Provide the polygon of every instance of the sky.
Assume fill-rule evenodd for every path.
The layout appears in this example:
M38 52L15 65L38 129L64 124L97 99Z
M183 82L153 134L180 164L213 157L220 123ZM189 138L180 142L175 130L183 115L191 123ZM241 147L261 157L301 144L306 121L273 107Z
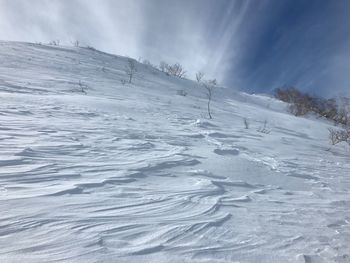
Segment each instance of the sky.
M161 61L182 64L187 71L187 77L194 79L196 72L201 71L209 78L215 78L224 86L253 93L268 93L281 86L293 86L315 95L326 96L350 95L350 0L87 0L0 0L0 40L6 40L47 43L53 40L60 40L61 45L70 45L77 40L83 45L90 46L106 52L149 60L156 65Z

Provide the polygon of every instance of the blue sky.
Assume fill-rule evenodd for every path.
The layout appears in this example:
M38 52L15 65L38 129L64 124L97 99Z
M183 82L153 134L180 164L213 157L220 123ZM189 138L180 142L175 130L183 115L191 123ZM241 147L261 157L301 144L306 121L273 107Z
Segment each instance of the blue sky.
M263 10L264 14L254 11L250 13L259 18L250 25L243 26L246 37L240 37L247 43L238 60L240 65L238 69L239 73L235 77L239 84L252 91L260 90L267 91L280 85L294 85L311 93L320 93L326 96L349 92L350 54L350 1L342 0L333 1L313 0L278 0L265 1L267 9Z
M285 85L294 85L305 91L326 96L333 96L350 93L350 0L344 0L171 0L12 0L0 0L0 38L4 40L13 40L45 43L59 38L61 43L69 45L77 39L84 45L90 45L105 51L137 58L141 57L150 60L156 64L162 60L172 63L179 62L188 70L188 77L193 78L196 71L204 71L208 77L215 77L225 86L250 92L269 92L278 87Z

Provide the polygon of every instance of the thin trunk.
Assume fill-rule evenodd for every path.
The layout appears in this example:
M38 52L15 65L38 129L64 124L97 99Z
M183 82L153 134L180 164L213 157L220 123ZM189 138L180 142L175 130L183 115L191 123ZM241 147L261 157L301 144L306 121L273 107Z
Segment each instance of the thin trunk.
M212 96L212 91L210 87L208 89L208 104L207 106L209 118L212 119L212 117L210 109L210 104Z
M210 119L212 119L212 116L210 110L210 101L211 101L209 98L208 103L208 107L207 105L208 110L208 114Z

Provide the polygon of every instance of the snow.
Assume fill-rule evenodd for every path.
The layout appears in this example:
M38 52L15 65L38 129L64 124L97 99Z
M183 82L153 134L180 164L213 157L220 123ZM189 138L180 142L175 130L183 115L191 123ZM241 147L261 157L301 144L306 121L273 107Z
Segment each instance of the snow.
M329 146L327 129L332 125L315 117L298 118L287 113L285 104L263 95L250 95L217 86L213 94L213 120L207 119L205 91L194 82L167 76L151 67L137 63L138 71L131 85L120 81L127 78L124 70L128 59L85 48L50 46L0 41L0 262L350 262L350 256L350 151L347 145ZM86 94L82 93L79 81L85 86ZM249 129L245 129L244 118L249 122Z

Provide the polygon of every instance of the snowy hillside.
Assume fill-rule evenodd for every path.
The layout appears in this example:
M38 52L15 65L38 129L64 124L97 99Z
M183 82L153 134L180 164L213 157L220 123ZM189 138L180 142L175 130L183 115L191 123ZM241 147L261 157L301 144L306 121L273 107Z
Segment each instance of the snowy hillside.
M48 46L20 43L0 42L0 262L232 262L350 262L350 151L343 145L329 147L327 128L332 125L316 118L296 118L285 111L285 104L265 96L249 95L218 87L213 92L213 120L207 119L205 91L194 82L171 77L151 67L137 63L137 72L131 84L121 82L128 79L125 72L128 59L85 48ZM245 130L245 118L250 126Z

